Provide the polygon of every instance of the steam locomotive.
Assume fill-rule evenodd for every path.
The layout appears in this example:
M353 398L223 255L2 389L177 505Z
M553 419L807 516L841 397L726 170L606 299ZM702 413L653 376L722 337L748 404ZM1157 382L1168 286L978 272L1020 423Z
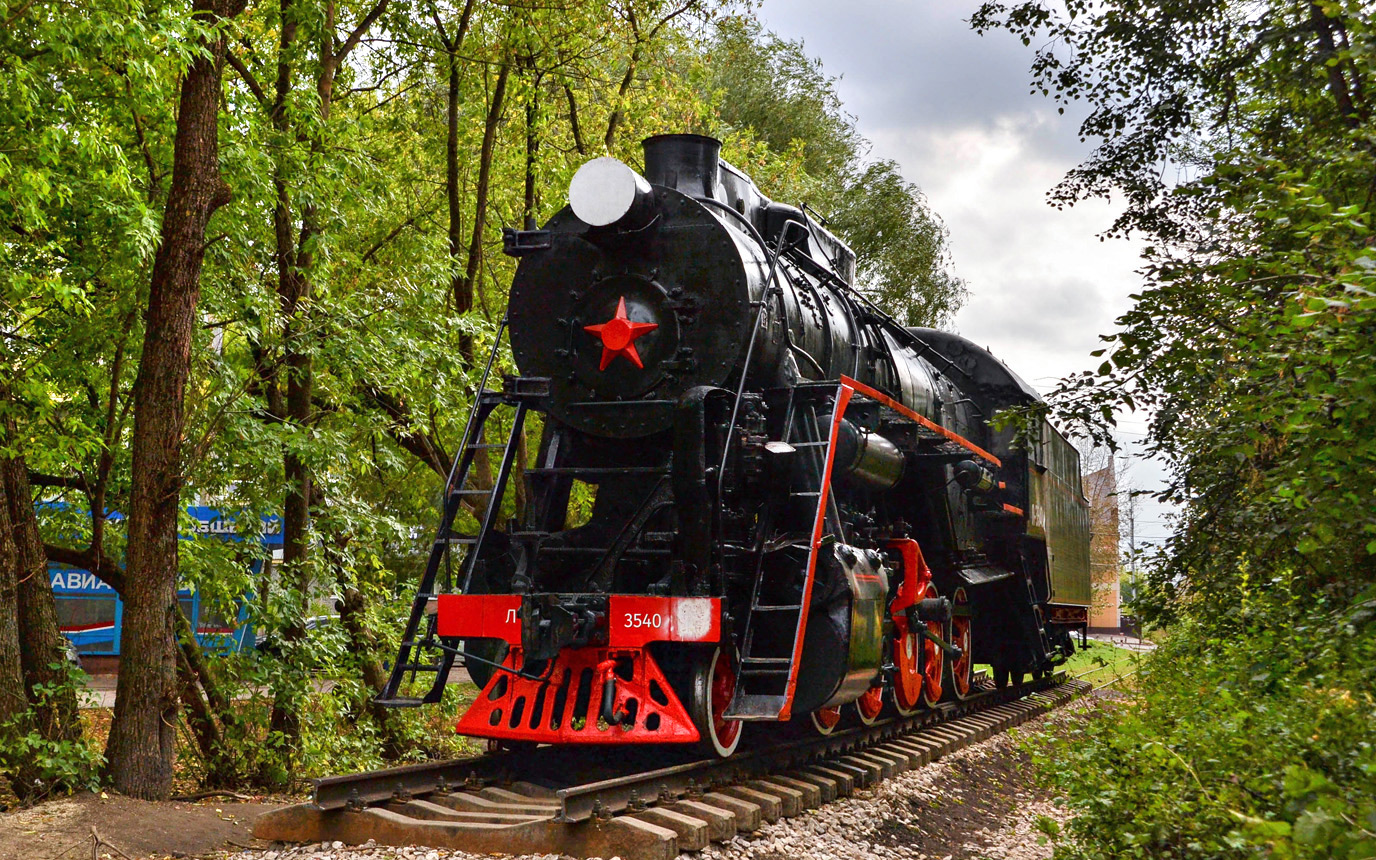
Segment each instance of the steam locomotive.
M1046 673L1073 650L1071 631L1085 625L1090 594L1088 518L1076 450L1048 423L1029 442L989 423L997 411L1038 401L1038 394L989 352L951 333L902 327L855 289L855 254L809 210L772 201L721 156L719 141L698 135L663 135L644 140L644 175L609 157L581 166L569 186L569 204L540 229L506 230L505 251L519 258L509 308L447 486L443 516L381 704L410 706L439 701L452 666L463 665L482 691L457 724L458 732L506 744L695 744L720 757L736 751L746 722L787 721L827 734L845 718L870 724L888 710L902 716L972 692L972 665L989 664L998 686ZM520 373L488 391L491 368L505 332ZM502 524L502 500L523 481L522 515ZM539 453L528 463L525 428L538 425Z

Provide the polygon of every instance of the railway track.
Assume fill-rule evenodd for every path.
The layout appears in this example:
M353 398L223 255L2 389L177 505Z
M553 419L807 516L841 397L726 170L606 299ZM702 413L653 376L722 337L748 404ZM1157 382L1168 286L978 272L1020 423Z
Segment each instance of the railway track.
M629 860L666 860L782 818L791 817L939 758L1057 707L1092 689L1087 682L1058 676L999 691L985 681L972 697L905 719L881 719L872 725L841 729L828 736L793 736L770 724L778 736L728 760L696 758L676 749L638 750L543 747L523 752L499 752L467 760L430 763L316 780L312 801L265 813L254 822L254 837L268 841L361 844L422 845L481 853L554 853L577 857L620 857Z

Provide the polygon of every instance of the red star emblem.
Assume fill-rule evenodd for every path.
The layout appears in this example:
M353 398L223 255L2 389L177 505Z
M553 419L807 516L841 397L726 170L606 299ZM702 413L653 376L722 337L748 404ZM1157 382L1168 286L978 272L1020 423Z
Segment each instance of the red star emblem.
M614 317L603 324L584 326L586 331L600 338L603 348L599 369L604 371L616 356L623 355L638 368L643 368L643 363L633 342L642 335L657 328L658 323L644 323L630 321L627 316L626 303L623 295L620 300Z

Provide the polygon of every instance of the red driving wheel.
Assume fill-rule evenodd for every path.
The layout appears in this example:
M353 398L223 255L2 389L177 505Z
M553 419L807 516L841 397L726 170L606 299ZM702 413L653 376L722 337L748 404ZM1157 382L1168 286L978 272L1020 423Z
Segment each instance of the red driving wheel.
M943 691L944 654L938 645L925 636L921 638L921 673L922 681L920 698L923 705L931 708L940 701ZM943 624L939 621L923 622L931 634L938 638L942 638L944 633ZM939 595L934 584L928 583L920 599L936 599Z
M895 634L893 644L893 661L895 668L893 688L893 698L897 712L902 716L911 716L921 708L920 696L923 679L921 672L921 649L924 641L919 634L909 628L908 616L900 614L895 620Z
M841 719L841 712L839 707L817 709L810 714L811 723L816 731L822 735L829 735L837 726Z
M871 725L878 719L883 708L883 685L878 685L870 688L855 701L855 709L861 723L865 725Z
M699 729L702 746L719 757L728 757L734 752L740 740L743 724L739 721L725 719L725 713L735 693L737 677L732 652L719 646L706 657L695 662L692 681L692 715Z
M953 599L955 611L951 621L951 643L961 650L961 657L950 663L950 684L956 697L962 700L970 695L973 662L972 655L972 622L968 600L964 588L956 589Z

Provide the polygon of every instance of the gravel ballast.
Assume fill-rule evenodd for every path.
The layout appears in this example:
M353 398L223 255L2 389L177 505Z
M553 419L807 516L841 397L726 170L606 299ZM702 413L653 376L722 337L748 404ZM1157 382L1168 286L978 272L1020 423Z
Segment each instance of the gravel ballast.
M930 765L885 781L876 786L790 819L783 819L695 854L683 854L681 860L783 860L787 858L904 858L908 860L957 860L979 858L994 860L1038 860L1052 856L1052 846L1039 825L1049 820L1062 825L1068 814L1041 788L1034 786L1026 754L1019 748L1018 736L1044 729L1049 721L1085 718L1086 701L1080 701L1008 732L958 751ZM348 847L336 842L228 855L229 860L467 860L490 856L424 848L399 848L371 845ZM557 860L557 855L533 855L544 860Z

